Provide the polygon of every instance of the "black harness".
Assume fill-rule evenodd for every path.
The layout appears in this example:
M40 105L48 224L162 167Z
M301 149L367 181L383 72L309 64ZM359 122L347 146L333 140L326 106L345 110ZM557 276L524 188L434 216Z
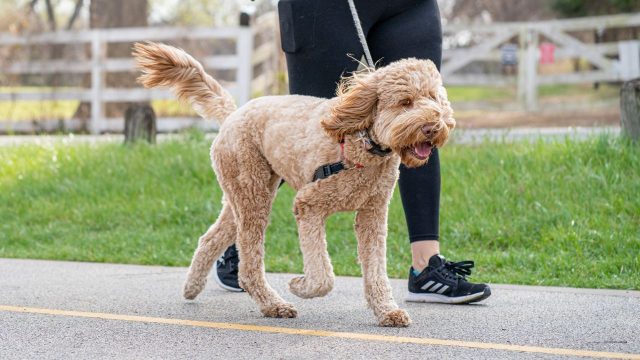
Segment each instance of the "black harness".
M318 167L314 173L313 182L318 180L323 179L336 174L342 171L346 168L343 161L327 164ZM362 142L364 142L368 152L377 156L384 157L391 153L392 149L384 149L378 144L372 140L366 131L360 133ZM343 152L344 150L344 142L340 143ZM356 163L356 167L362 167L364 166Z
M338 173L345 169L345 164L342 161L334 163L326 164L318 167L314 173L313 182L318 181L316 180L324 179L330 176Z

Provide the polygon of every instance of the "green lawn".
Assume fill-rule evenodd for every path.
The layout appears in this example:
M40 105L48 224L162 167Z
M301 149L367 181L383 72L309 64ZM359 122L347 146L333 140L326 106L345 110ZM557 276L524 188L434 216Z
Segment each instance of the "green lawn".
M640 148L617 138L599 137L584 142L566 141L551 143L521 144L486 143L478 146L451 145L442 150L443 187L441 232L443 253L453 260L475 259L477 266L472 279L486 282L609 288L640 289ZM131 148L115 144L0 147L0 257L16 257L187 266L199 236L215 219L220 209L221 192L215 181L208 159L209 143L198 133L154 146L141 144ZM301 272L302 267L291 206L294 192L286 186L279 191L267 237L267 270L277 272ZM328 222L328 243L337 275L359 275L351 214L337 214ZM392 277L405 277L410 263L410 254L399 196L395 196L390 209L388 249L389 271Z

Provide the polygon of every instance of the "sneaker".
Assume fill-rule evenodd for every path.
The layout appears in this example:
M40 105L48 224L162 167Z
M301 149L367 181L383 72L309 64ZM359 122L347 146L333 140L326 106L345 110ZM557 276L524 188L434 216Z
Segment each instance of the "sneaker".
M239 259L237 250L235 244L231 245L217 261L216 264L215 279L220 287L226 290L234 292L243 292L244 290L239 286L238 279Z
M491 295L491 291L489 286L485 284L477 284L466 281L466 276L471 274L471 268L475 267L473 261L452 262L446 261L444 257L437 254L431 257L427 266L420 274L416 275L412 267L409 276L409 291L406 301L415 302L426 302L456 304L464 304L482 301Z

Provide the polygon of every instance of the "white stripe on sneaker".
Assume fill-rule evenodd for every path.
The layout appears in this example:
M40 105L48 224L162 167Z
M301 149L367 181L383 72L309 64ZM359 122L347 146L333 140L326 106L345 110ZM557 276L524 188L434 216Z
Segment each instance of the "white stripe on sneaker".
M449 288L449 286L447 285L444 286L436 293L441 294Z
M435 283L434 281L430 281L428 282L420 288L423 290L425 290Z
M428 290L431 292L435 292L444 284L439 283L437 284Z

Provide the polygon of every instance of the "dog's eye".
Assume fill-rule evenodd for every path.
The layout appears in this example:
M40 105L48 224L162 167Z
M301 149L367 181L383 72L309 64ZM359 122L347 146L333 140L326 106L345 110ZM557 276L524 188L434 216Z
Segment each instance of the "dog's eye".
M402 106L406 106L404 107L411 106L413 102L411 99L405 99L400 102L401 107Z

